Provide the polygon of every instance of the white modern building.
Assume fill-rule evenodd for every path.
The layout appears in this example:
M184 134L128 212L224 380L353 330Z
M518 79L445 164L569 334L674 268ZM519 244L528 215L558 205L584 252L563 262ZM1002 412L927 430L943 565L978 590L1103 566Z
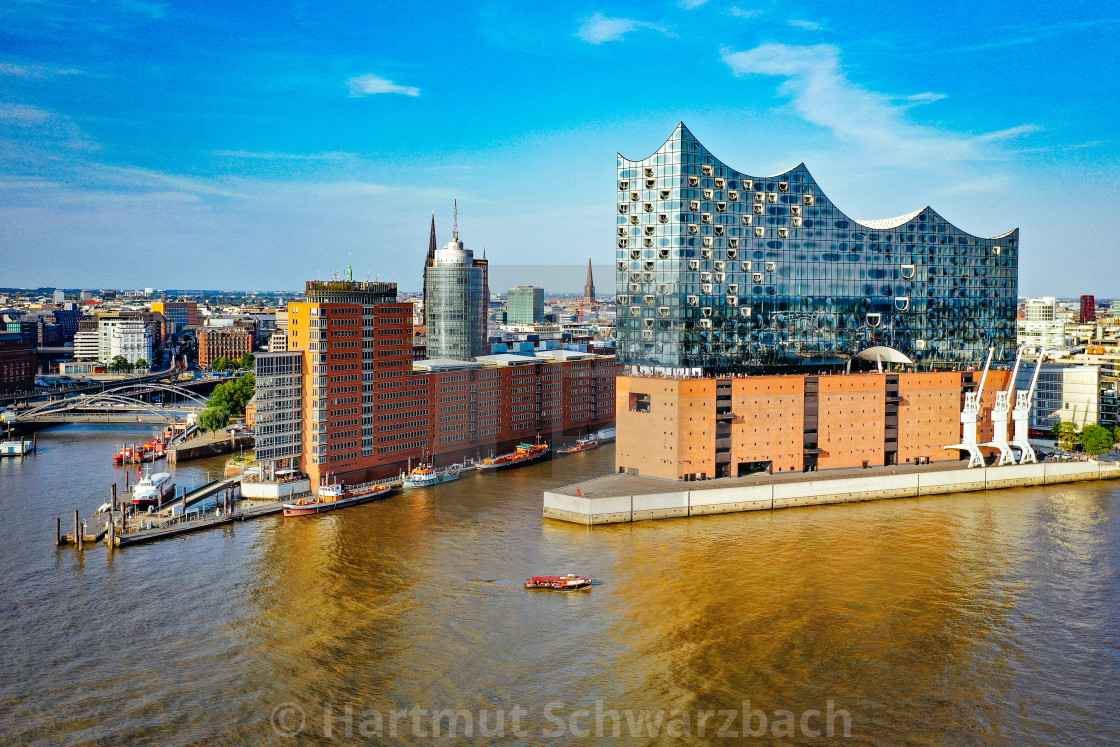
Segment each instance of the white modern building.
M118 356L122 356L132 365L142 360L150 364L153 356L153 340L150 326L142 320L117 320L111 327L108 339L109 345L107 355L103 360L108 364Z
M1032 430L1049 431L1061 421L1072 421L1079 427L1098 424L1100 420L1101 370L1098 365L1071 365L1047 362L1042 364L1031 412L1029 426ZM1027 389L1036 364L1032 362L1024 362L1019 371L1016 382L1016 389Z
M254 430L256 441L256 459L260 462L281 462L280 467L296 467L302 451L302 370L303 352L258 353L255 360L256 386L254 399L256 407Z
M1024 319L1018 321L1018 345L1029 350L1050 349L1061 349L1067 346L1066 331L1066 322L1057 315L1057 300L1053 297L1027 299L1024 305Z
M95 361L99 360L99 332L96 330L80 330L75 334L74 341L74 355L76 359L87 361Z

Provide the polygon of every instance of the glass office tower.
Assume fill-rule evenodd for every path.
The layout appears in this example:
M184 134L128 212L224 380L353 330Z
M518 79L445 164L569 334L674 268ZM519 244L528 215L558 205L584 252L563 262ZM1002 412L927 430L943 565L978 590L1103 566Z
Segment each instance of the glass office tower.
M735 171L711 155L682 123L653 155L635 162L618 155L617 236L618 360L624 364L716 373L799 365L839 364L865 349L882 345L899 351L924 368L983 361L989 347L996 348L995 361L1014 358L1017 287L1018 229L991 239L964 233L929 208L888 220L856 221L843 214L820 189L803 164L773 177L754 177Z
M520 286L508 290L507 296L507 324L535 324L543 322L544 316L544 288L529 286Z
M472 251L465 249L456 229L451 242L435 252L434 263L426 268L425 304L427 321L426 336L427 358L447 358L459 360L470 360L487 352L487 324L489 296L486 260L476 260Z

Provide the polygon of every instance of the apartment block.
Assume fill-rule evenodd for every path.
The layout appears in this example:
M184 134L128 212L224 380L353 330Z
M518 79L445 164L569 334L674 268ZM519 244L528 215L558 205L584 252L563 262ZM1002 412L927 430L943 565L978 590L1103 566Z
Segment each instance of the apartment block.
M238 327L199 327L196 332L198 344L198 359L200 367L206 369L212 367L217 358L225 358L229 360L236 360L253 351L253 335L249 330Z

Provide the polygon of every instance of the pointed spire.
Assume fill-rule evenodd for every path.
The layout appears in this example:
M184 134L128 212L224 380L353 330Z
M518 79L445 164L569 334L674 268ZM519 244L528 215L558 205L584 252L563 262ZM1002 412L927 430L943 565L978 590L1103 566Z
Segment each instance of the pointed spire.
M430 230L430 236L427 260L429 265L431 264L434 259L435 252L437 248L437 243L435 219L435 214L433 210L432 214Z
M345 278L347 282L353 281L353 273L351 259L351 253L348 253L348 262Z
M453 234L453 240L457 242L459 237L458 233L457 212L457 197L454 201L454 211Z
M584 292L584 301L591 304L595 304L595 292L592 269L592 261L589 256L587 275Z

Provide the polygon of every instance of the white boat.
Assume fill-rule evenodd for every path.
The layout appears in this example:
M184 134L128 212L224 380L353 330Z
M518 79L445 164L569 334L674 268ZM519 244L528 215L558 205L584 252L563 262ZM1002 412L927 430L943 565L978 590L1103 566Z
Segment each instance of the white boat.
M173 497L175 486L171 483L172 475L166 472L145 475L132 490L132 502L135 507L142 509L157 505L161 502Z
M414 468L402 479L402 488L416 488L429 486L458 479L463 465L455 464L450 466L441 472L428 463L423 463Z

